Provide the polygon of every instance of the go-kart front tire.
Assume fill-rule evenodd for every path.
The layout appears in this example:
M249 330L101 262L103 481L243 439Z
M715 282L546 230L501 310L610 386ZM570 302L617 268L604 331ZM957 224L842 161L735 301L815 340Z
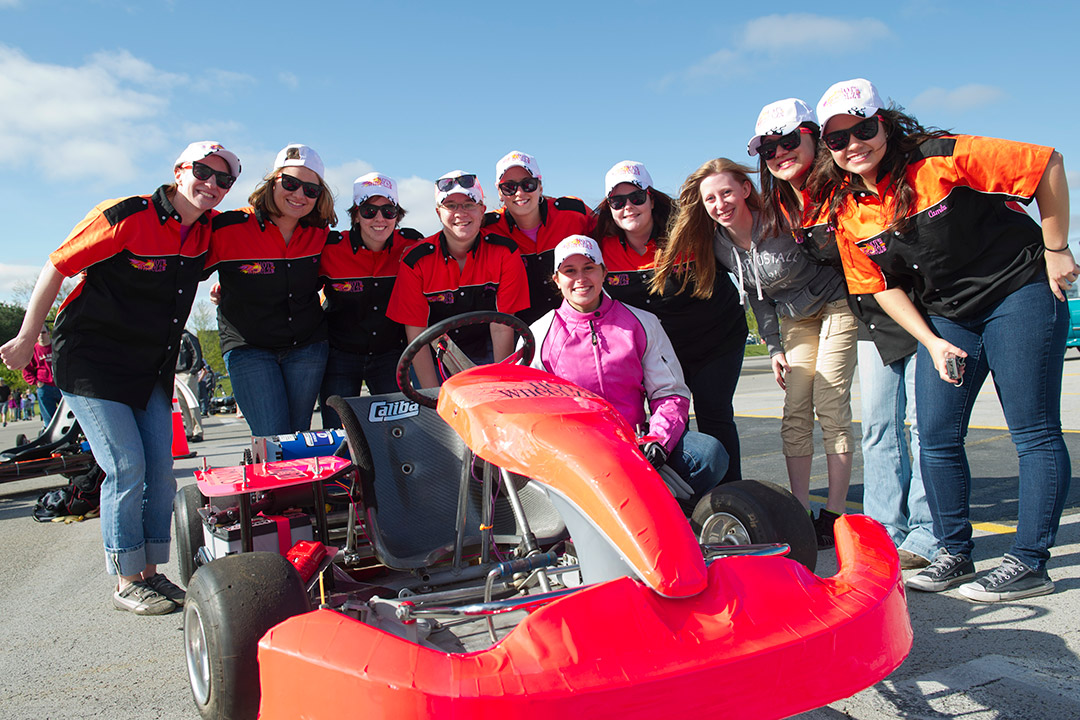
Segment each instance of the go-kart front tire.
M195 554L204 543L203 522L197 510L205 505L206 500L195 484L180 487L173 500L174 534L176 545L179 580L187 588L196 569Z
M294 567L283 557L275 553L256 552L231 555L216 560L200 569L188 589L184 610L184 638L187 669L194 700L201 716L208 720L244 720L258 717L260 686L257 659L257 643L270 628L290 617L307 612L311 606L301 578Z
M702 544L724 545L775 543L787 543L790 547L790 557L813 571L816 567L817 553L816 535L808 512L790 492L774 484L752 480L741 480L717 486L699 501L691 517L691 527Z

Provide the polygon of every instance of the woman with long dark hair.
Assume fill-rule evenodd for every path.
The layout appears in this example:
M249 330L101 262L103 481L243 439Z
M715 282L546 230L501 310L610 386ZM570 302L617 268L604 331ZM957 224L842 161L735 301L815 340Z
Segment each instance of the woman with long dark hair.
M1080 271L1068 247L1069 202L1063 160L1053 148L927 129L896 107L886 107L872 83L860 78L832 85L816 107L828 153L818 157L810 189L823 203L823 213L835 227L837 244L851 292L873 293L883 308L920 342L916 384L922 467L935 529L943 547L929 567L906 581L912 589L936 592L958 585L963 596L986 603L1051 593L1054 587L1046 568L1070 482L1071 465L1060 427L1061 377L1069 314L1062 290L1072 285ZM1012 547L995 569L975 580L972 533L969 515L971 478L963 441L977 393L991 372L1019 458L1018 525ZM1034 199L1039 207L1042 228L1017 205ZM924 311L917 310L897 282L908 279Z

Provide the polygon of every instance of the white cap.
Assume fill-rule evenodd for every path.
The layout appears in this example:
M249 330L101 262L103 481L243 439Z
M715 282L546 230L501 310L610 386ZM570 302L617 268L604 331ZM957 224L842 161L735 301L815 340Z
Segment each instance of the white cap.
M653 186L651 177L643 164L635 161L621 161L613 166L607 173L605 177L605 198L615 186L621 183L632 183L645 190Z
M604 263L600 248L596 241L585 235L571 235L560 241L554 250L554 267L557 271L566 259L574 255L583 255L595 263L600 265Z
M470 175L475 178L473 185L469 188L465 188L456 182L446 191L440 191L436 185L435 194L435 204L440 205L449 195L458 193L466 195L475 202L484 204L484 194L479 179L475 174L469 173L460 170L456 170L445 174L438 179L436 183L440 180L458 178L463 176Z
M300 144L289 144L278 153L274 163L274 170L286 167L305 167L316 173L321 181L324 177L325 168L323 161L316 151L308 146Z
M377 172L371 172L357 178L353 184L353 205L359 205L374 196L382 196L391 201L394 205L398 205L398 194L396 184L392 178Z
M817 114L820 125L823 130L829 120L838 115L845 114L861 117L869 117L873 115L884 106L878 91L870 81L859 78L833 84L824 94L817 105Z
M238 177L241 171L241 163L235 154L227 150L219 143L211 141L201 141L192 143L186 147L174 163L174 167L203 159L212 155L218 155L225 160L231 174Z
M755 127L755 136L749 140L747 147L749 156L756 156L763 136L772 135L786 135L796 129L804 122L812 122L817 124L817 117L814 111L802 100L793 97L767 104L760 112Z
M522 167L533 177L537 179L541 179L541 173L537 162L532 156L516 150L508 153L499 160L496 165L496 185L501 181L503 176L508 169L512 167Z

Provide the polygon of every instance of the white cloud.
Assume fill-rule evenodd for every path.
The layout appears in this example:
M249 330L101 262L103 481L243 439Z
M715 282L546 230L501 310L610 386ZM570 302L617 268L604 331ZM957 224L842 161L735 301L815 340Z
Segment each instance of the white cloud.
M706 79L712 82L726 76L734 78L769 64L788 62L805 57L842 56L866 52L892 34L884 22L871 18L849 20L802 13L782 15L770 15L750 20L736 32L732 47L720 49L685 70L665 76L657 86L662 89L676 83L695 85Z
M977 84L968 84L949 90L937 87L929 88L918 95L911 102L911 110L917 114L931 114L935 112L960 113L966 112L999 102L1006 97L1006 93L999 88L993 86Z
M279 81L288 88L294 90L299 87L299 80L296 75L290 72L281 72L278 76Z

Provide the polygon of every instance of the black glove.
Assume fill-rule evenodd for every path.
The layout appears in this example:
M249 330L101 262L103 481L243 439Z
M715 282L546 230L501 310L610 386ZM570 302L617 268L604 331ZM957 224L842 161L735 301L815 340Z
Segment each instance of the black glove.
M642 445L641 450L645 458L658 470L666 464L668 453L660 442L651 441Z

